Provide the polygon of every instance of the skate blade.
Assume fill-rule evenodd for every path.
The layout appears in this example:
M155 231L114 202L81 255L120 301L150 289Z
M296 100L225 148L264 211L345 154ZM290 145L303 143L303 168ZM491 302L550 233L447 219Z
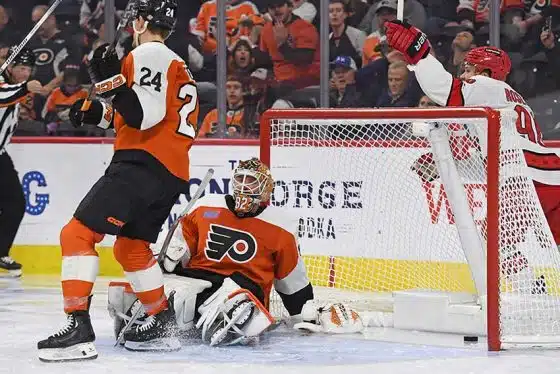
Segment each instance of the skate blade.
M95 359L99 356L94 345L95 344L91 343L84 343L65 348L49 348L39 349L38 354L39 360L46 362L57 362L78 361Z
M0 278L18 278L22 276L22 271L21 269L17 270L9 270L1 269L0 272Z
M148 341L144 342L140 342L126 341L124 345L125 348L130 351L139 351L143 352L147 351L158 352L168 352L177 351L181 349L181 345L178 338L172 337L174 338L165 338L155 339Z

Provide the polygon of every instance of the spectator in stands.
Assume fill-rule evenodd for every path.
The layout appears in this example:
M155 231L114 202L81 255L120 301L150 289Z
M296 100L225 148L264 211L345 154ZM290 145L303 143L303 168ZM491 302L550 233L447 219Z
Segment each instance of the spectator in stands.
M360 23L359 28L368 34L378 31L384 22L380 22L376 19L379 17L378 10L382 7L390 7L396 10L397 6L397 1L389 0L381 0L375 5L371 7ZM423 29L427 19L425 10L423 5L416 0L404 0L404 19L408 21L411 24L421 29ZM381 6L381 3L391 3L386 5Z
M420 97L420 90L415 78L409 77L409 73L406 62L396 61L389 65L388 72L388 89L379 98L376 107L413 107L417 105Z
M245 133L245 127L243 89L243 80L235 76L229 76L226 85L227 115L225 128L222 128L218 122L218 112L216 108L206 115L198 134L198 137L239 138L244 137Z
M254 70L254 66L255 60L252 54L254 47L248 37L242 37L234 44L229 58L228 65L228 75L235 75L240 77L243 79L249 77L250 73Z
M451 44L451 55L448 60L446 66L446 70L458 78L462 73L462 67L464 59L467 53L472 49L476 47L475 40L474 32L472 29L464 28L463 31L459 31L455 37Z
M88 93L81 85L80 78L80 67L76 65L67 65L64 70L63 81L61 87L55 89L49 96L43 112L43 117L45 120L48 135L57 135L59 128L63 122L69 125L69 112L72 105L79 99L83 99L87 97Z
M550 69L556 81L557 87L560 87L560 71L557 65L560 60L560 39L554 34L552 30L542 30L540 37L541 42L545 49L545 53L548 61L552 68Z
M338 56L348 56L357 62L357 66L361 68L362 62L362 53L366 36L364 32L356 28L347 25L346 21L349 15L349 9L347 4L342 0L330 0L329 7L329 23L332 31L329 36L329 60L332 61Z
M439 105L431 100L428 96L424 95L422 95L418 103L418 107L421 108L425 109L428 108L432 108L439 107Z
M267 108L266 105L266 97L268 88L270 87L274 80L270 71L263 68L258 68L250 74L249 79L248 89L244 96L244 102L245 106L244 111L246 121L246 137L257 138L259 137L259 131L260 117Z
M358 108L364 106L361 96L356 87L355 80L355 75L357 68L355 61L349 56L339 56L331 63L332 73L332 86L330 93L330 107L337 108Z
M75 51L75 47L66 41L66 36L61 34L57 26L57 22L55 16L51 15L38 30L36 36L29 42L29 46L34 52L36 56L36 70L33 78L39 80L45 87L45 91L42 95L46 96L59 85L62 80L62 69ZM35 7L32 12L32 22L37 23L49 8L46 6L40 5Z
M0 51L0 59L7 57L8 48L13 45L16 45L20 43L22 39L22 37L15 25L12 21L8 12L4 7L0 5L0 45L3 46L2 51Z
M251 1L237 0L226 0L227 5L226 12L226 17L227 43L228 47L234 44L237 39L242 36L249 36L251 35L242 33L243 29L239 27L239 21L243 19L253 19L254 24L262 23L262 21L256 21L259 17L259 12L257 8ZM196 26L192 32L199 37L204 52L210 54L216 54L217 42L216 36L217 30L217 1L209 1L202 4L196 20Z
M290 101L295 100L299 89L319 84L320 74L319 35L314 26L293 14L291 0L269 0L269 12L273 20L265 25L261 33L260 50L270 57L276 81L275 85L269 89L269 105L279 98L284 98Z
M313 23L317 14L317 10L315 6L311 3L306 0L292 0L293 8L293 13L304 20L308 21L309 23Z
M366 1L362 0L344 0L348 7L349 11L349 16L346 20L346 24L353 27L358 28L362 20L367 13L369 9L370 5Z
M395 20L397 16L397 0L381 0L376 6L372 6L375 10L375 16L374 20L377 24L376 30L371 33L366 39L364 43L362 55L362 66L364 66L371 62L381 58L383 54L387 54L388 52L386 43L383 41L384 37L384 23L390 21Z

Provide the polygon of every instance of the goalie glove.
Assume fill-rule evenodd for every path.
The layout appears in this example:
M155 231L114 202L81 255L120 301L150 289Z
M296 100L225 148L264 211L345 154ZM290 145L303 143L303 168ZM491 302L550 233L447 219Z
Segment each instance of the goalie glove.
M190 252L187 244L183 237L181 224L179 224L174 233L170 241L165 255L160 264L160 266L165 272L172 273L180 261L184 266L190 261ZM157 258L162 248L162 243L156 243L152 249L155 257Z
M389 46L403 53L408 63L414 65L429 54L431 47L430 43L426 35L422 31L406 22L395 20L393 21L389 21L384 24L386 31L387 41Z
M318 307L313 300L309 300L302 309L301 317L303 321L294 325L294 329L299 330L317 333L339 334L348 333L356 333L364 331L364 325L358 313L342 303L329 304L324 304Z

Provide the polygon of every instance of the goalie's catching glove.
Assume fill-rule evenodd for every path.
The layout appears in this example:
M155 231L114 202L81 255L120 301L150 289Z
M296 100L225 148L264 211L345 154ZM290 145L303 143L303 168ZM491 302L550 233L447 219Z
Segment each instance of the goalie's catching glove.
M385 25L387 40L389 46L403 53L408 63L414 65L429 54L431 47L430 43L426 35L422 31L406 22L396 20L386 22Z
M342 334L347 333L356 333L364 331L364 325L358 313L342 303L328 304L317 305L313 300L309 300L302 308L301 317L303 321L294 325L294 329L318 333Z

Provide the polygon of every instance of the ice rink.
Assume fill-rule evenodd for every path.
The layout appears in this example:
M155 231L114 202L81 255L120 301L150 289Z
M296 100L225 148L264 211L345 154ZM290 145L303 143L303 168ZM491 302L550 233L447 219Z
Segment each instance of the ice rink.
M391 329L370 331L365 335L335 337L331 336L305 335L281 327L268 335L255 347L210 348L196 344L184 345L180 352L157 354L130 352L113 346L114 341L111 321L106 309L107 297L107 279L99 279L95 289L96 295L93 300L91 315L97 337L96 344L99 355L97 360L68 363L41 363L36 356L36 343L59 329L66 321L61 309L62 301L57 278L25 277L20 280L0 278L0 315L1 337L0 373L29 374L52 373L89 373L93 374L124 373L178 373L185 374L228 373L258 374L319 373L348 373L389 374L412 373L447 374L480 373L499 374L532 373L539 374L560 373L560 350L521 350L487 353L483 343L476 345L465 345L461 339L447 336L429 337L422 334L405 334ZM397 339L406 339L406 344L393 342Z

